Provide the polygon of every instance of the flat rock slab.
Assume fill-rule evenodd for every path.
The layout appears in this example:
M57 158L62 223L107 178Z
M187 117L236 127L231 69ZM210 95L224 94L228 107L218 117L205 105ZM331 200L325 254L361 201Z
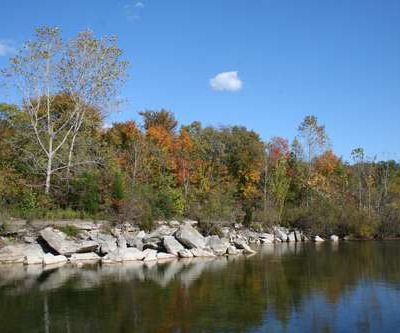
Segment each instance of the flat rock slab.
M191 249L191 251L194 257L215 257L215 254L210 250L206 250L195 248L193 249Z
M66 234L58 230L49 227L41 230L40 234L43 239L53 250L59 254L68 256L74 253L84 253L94 251L96 251L98 247L98 243L94 241L76 241L67 239Z

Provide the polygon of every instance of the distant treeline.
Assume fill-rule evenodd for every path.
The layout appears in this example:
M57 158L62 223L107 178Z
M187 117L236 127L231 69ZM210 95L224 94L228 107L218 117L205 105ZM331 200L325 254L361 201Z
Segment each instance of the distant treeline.
M10 62L4 76L21 98L20 106L0 104L0 205L4 214L29 218L92 217L135 222L146 228L150 228L154 220L186 216L199 220L204 230L216 229L224 223L240 222L257 229L276 223L300 228L311 233L349 235L361 237L400 236L400 165L393 161L377 161L366 156L362 148L353 149L351 164L342 161L332 150L324 127L315 116L307 116L298 128L298 134L292 142L278 136L264 143L258 134L241 126L203 127L200 122L179 126L173 114L166 110L140 112L142 120L115 123L109 128L104 127L104 111L118 94L118 88L124 77L127 63L121 60L122 52L116 45L116 38L105 37L97 40L91 32L83 32L68 42L62 41L58 29L46 27L37 30L36 39L28 43Z

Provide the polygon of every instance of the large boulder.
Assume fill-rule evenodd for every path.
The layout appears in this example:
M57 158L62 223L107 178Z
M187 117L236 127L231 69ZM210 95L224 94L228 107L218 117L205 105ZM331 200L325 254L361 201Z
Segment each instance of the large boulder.
M218 237L220 236L214 235L207 238L206 245L212 250L214 254L218 256L225 255L227 251L229 244L228 242L225 242Z
M42 238L47 244L50 247L59 254L68 256L74 253L85 253L95 251L98 249L98 243L94 241L77 241L71 240L67 238L66 234L58 230L49 227L41 230L40 234Z
M183 245L176 240L174 236L164 236L163 239L163 245L167 253L173 254L173 255L177 256L179 251L184 249Z
M18 244L14 245L8 245L4 247L0 250L0 264L17 263L31 263L43 260L44 252L38 244ZM27 256L29 256L29 260L26 259Z
M45 265L56 265L63 264L67 262L67 258L65 256L61 255L56 255L56 256L50 253L46 253L43 259L44 266Z
M198 248L202 249L206 246L205 242L205 238L189 223L184 223L184 224L180 226L178 230L176 231L175 236L178 240L180 242L189 248Z

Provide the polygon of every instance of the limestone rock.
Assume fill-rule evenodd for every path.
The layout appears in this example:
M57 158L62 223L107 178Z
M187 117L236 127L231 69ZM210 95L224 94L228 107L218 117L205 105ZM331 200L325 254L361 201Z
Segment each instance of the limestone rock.
M201 249L205 247L205 240L203 236L189 223L184 223L186 224L181 225L177 231L176 232L175 236L178 240L180 242L190 248L199 248Z
M339 241L339 237L336 235L331 235L330 238L330 240L334 242L338 242Z
M320 237L321 236L316 235L314 241L317 242L322 242L325 240Z
M43 259L44 266L45 265L49 265L62 264L67 262L67 258L65 256L61 255L56 255L56 256L50 253L46 253Z
M170 253L159 252L158 254L157 252L157 258L158 260L175 259L178 257Z
M192 252L191 251L187 249L183 249L178 252L179 257L184 258L192 258L193 256Z
M215 255L220 256L225 255L227 251L229 244L222 241L217 235L214 235L207 238L206 246L207 245L212 250Z
M194 257L215 257L215 255L211 250L207 250L198 248L194 248L190 250L192 253Z
M97 254L93 252L88 252L90 253L75 253L71 255L70 260L73 264L74 263L95 262L100 260L101 259Z
M180 243L172 236L164 236L163 241L163 245L167 253L177 256L179 251L184 249L184 248L181 243Z
M150 261L157 260L157 251L152 249L147 249L143 251L143 253L145 256L143 260L144 261Z
M62 255L70 255L74 253L84 253L94 251L96 251L98 247L98 243L93 241L75 241L67 239L67 236L62 232L58 230L49 227L42 230L40 234L43 239L53 250Z

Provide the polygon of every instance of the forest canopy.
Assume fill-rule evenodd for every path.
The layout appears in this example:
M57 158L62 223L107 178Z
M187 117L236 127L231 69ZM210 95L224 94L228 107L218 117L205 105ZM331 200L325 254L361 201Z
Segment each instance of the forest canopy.
M85 31L68 41L63 41L57 28L44 27L37 30L35 39L29 42L11 59L9 67L2 72L6 82L15 92L19 99L18 105L0 104L0 209L4 215L28 218L71 218L80 217L107 218L117 222L129 221L150 229L154 220L186 217L198 220L205 231L228 223L242 223L255 229L262 229L277 223L324 235L333 234L361 237L400 236L400 165L394 161L381 161L368 157L362 148L356 147L352 152L352 162L343 161L332 149L325 126L314 115L307 115L299 126L297 136L291 140L281 137L273 137L265 143L259 134L242 126L205 127L198 121L188 124L179 124L172 112L164 109L140 111L141 121L129 120L115 123L106 128L103 123L111 104L116 105L119 88L126 78L126 63L114 37L96 38L92 32Z

